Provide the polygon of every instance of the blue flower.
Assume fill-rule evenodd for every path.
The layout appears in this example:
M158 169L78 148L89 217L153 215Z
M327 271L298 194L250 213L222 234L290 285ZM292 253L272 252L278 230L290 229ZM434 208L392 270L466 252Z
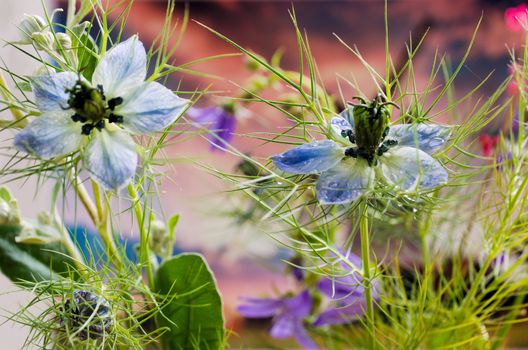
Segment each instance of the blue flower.
M309 316L312 308L312 299L309 292L306 290L295 296L287 296L280 298L245 298L246 304L239 306L238 311L244 316L248 318L266 318L273 317L273 324L270 333L273 338L280 339L294 337L300 345L309 350L315 350L319 349L318 347L308 334L303 324L304 319Z
M138 157L132 135L148 134L165 129L181 116L187 107L188 101L177 96L168 89L156 82L145 81L147 70L147 56L143 45L138 39L136 35L110 49L99 62L93 74L92 81L88 82L73 72L64 72L30 78L36 105L41 115L15 136L15 145L18 150L46 159L69 155L79 150L85 167L93 178L106 189L113 190L123 187L133 178L137 167Z
M448 176L446 170L431 155L445 144L451 130L445 126L429 124L403 124L388 126L388 117L383 116L383 108L388 103L375 100L369 105L351 107L332 119L330 124L333 135L337 141L329 140L315 141L289 150L272 158L275 165L283 171L295 174L320 174L315 188L319 202L323 204L342 204L352 202L362 195L366 189L373 185L376 177L405 191L413 191L432 188L447 182ZM386 123L377 122L382 118L386 118Z
M233 135L237 122L236 116L226 107L218 107L196 108L190 108L187 113L198 125L209 129L211 133L209 136L210 146L211 151L224 149L226 145L232 140Z

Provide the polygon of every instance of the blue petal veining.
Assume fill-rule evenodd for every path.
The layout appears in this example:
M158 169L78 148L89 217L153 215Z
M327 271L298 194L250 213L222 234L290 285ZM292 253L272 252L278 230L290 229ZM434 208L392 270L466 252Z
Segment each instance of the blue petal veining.
M344 150L334 142L330 140L326 140L322 141L316 141L296 147L271 158L277 167L282 170L290 173L299 174L313 174L322 172L327 170L339 163L344 156Z

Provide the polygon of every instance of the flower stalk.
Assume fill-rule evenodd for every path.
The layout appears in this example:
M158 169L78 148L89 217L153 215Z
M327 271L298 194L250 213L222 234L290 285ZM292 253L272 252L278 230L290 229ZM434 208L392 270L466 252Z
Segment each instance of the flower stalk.
M367 210L368 206L365 202L361 207L360 212L360 222L359 226L360 230L361 248L361 254L363 269L363 280L365 292L365 296L366 308L365 312L368 336L369 349L374 349L376 344L375 341L375 332L374 315L373 300L370 265L370 242L369 238L368 215Z
M96 202L93 201L86 188L82 183L73 170L70 174L70 180L80 200L100 235L107 249L110 258L116 267L120 267L122 263L114 240L108 229L107 211L103 202L101 199L101 194L99 185L94 180L92 183L94 195Z
M133 184L129 184L127 188L134 208L138 224L138 227L140 235L140 264L145 267L148 283L151 288L154 286L154 280L153 271L148 249L148 234L145 230L144 219L144 215L137 191Z
M24 116L22 112L18 109L12 106L12 100L9 94L9 90L4 76L0 70L0 94L9 105L8 108L14 118L16 122L14 126L21 128L23 128L27 125L27 121Z

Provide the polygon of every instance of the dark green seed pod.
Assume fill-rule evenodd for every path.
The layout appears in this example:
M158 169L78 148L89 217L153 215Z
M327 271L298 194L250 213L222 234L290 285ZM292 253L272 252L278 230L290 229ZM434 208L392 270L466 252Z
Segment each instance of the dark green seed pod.
M75 290L71 299L68 299L64 304L63 309L62 322L63 326L67 327L70 333L77 332L78 338L82 340L91 339L96 339L100 338L111 331L114 321L110 303L105 299L91 292L80 290Z
M369 102L360 104L355 106L353 110L355 133L355 139L357 147L363 150L368 154L375 155L378 148L386 135L386 131L390 121L390 109L389 107L382 97L379 96Z

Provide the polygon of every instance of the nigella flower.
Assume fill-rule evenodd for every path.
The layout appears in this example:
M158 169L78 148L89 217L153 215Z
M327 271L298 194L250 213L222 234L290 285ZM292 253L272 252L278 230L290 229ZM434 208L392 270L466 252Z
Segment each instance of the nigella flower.
M147 70L147 59L145 49L136 35L110 49L99 62L93 74L91 84L73 72L66 72L34 77L30 79L36 104L41 115L15 136L15 146L20 150L47 159L68 155L79 150L83 158L84 166L95 180L106 189L119 189L128 183L134 175L138 160L134 142L131 135L147 134L162 130L171 125L184 111L188 103L157 82L145 81Z
M333 304L331 307L319 314L313 325L317 327L327 325L332 325L348 323L355 320L363 315L366 308L366 304L362 277L358 272L347 274L332 278L327 277L323 278L318 282L317 287L321 292L332 300ZM353 265L360 269L362 265L361 260L357 255L351 254L346 257ZM342 261L338 264L343 271L349 270L349 266ZM377 290L375 282L372 289L374 299L377 299Z
M210 142L210 146L211 152L218 149L222 150L232 139L237 122L233 109L228 106L216 106L218 107L196 108L190 108L187 113L198 125L209 129L211 133L208 138Z
M114 323L114 317L112 313L110 303L105 299L91 292L83 290L75 290L71 299L69 299L64 303L63 308L62 322L63 326L67 327L68 331L77 335L81 340L85 340L89 338L94 339L100 338L111 331Z
M280 339L294 337L300 345L309 350L316 350L318 347L308 334L303 324L304 319L310 314L312 306L312 299L309 292L306 290L295 296L287 296L280 298L245 298L246 304L239 306L238 310L244 317L251 318L266 318L273 317L273 325L270 331L270 335L274 338Z
M449 136L450 132L448 127L429 124L402 124L389 126L389 113L388 104L381 95L370 102L360 99L362 103L344 111L337 117L332 118L331 125L338 142L331 140L316 141L294 148L272 158L275 165L283 171L295 174L320 174L316 187L317 196L321 204L341 204L353 201L362 195L373 183L376 177L405 191L414 191L419 188L428 189L446 183L448 178L446 170L431 155L443 145Z

